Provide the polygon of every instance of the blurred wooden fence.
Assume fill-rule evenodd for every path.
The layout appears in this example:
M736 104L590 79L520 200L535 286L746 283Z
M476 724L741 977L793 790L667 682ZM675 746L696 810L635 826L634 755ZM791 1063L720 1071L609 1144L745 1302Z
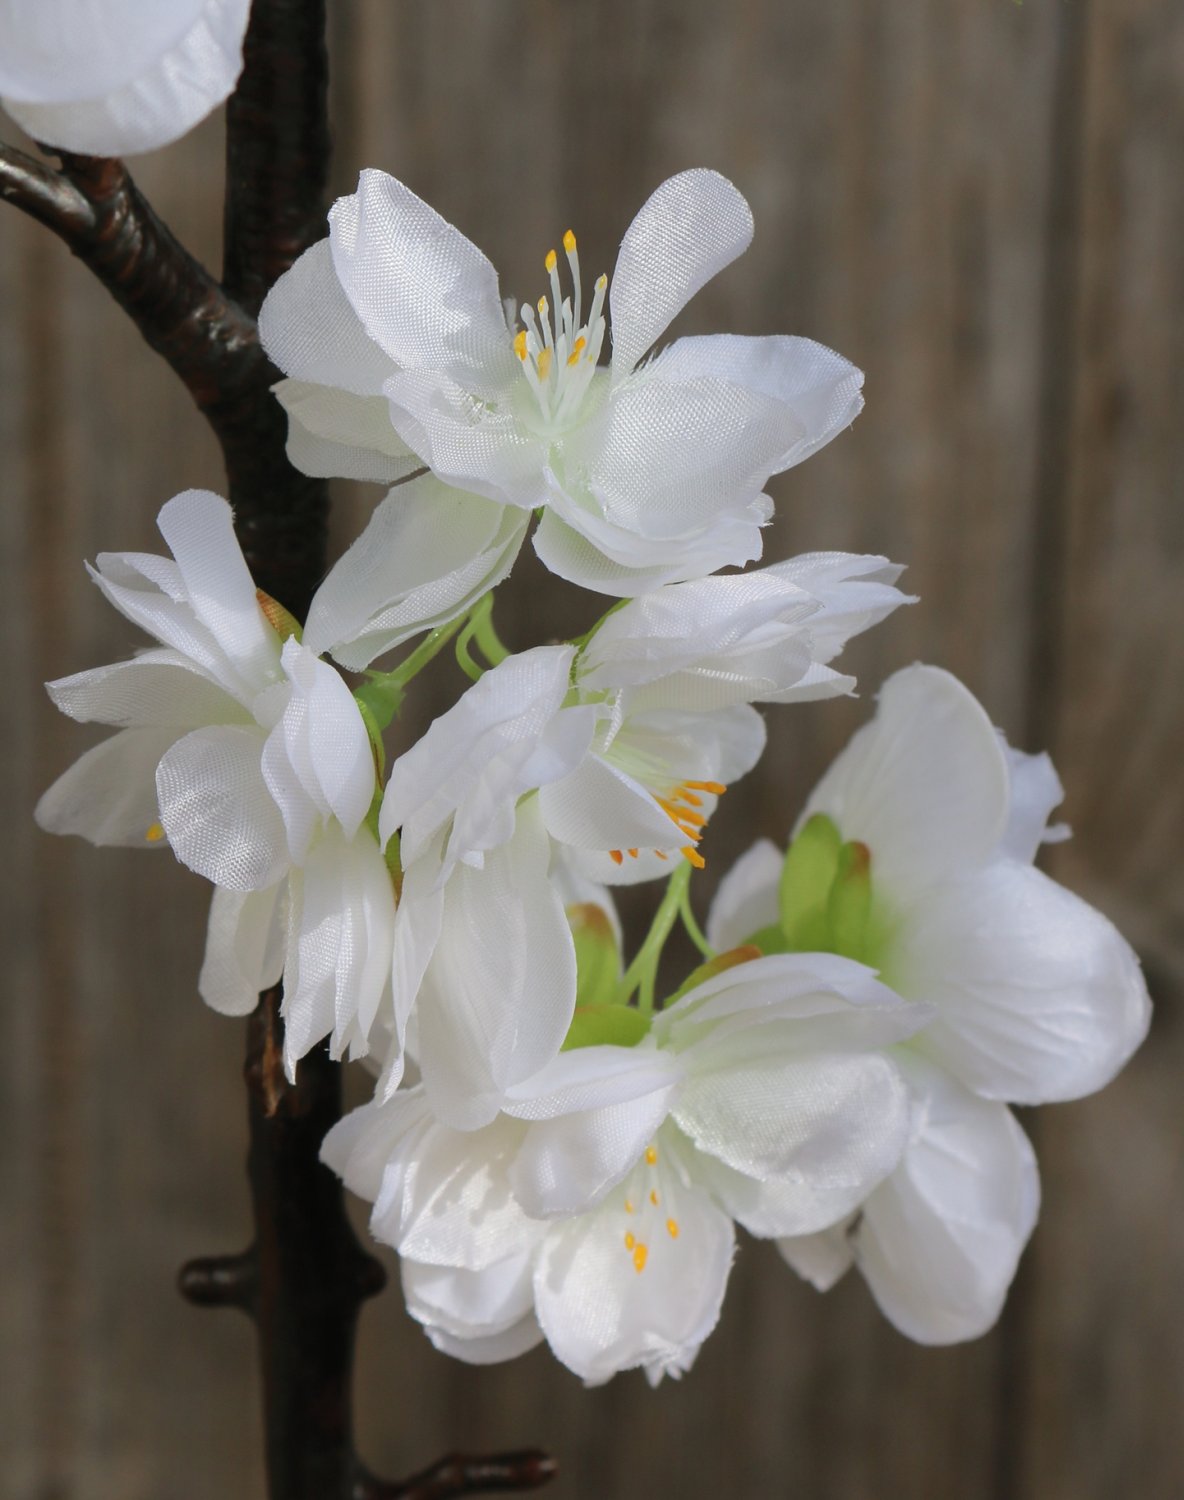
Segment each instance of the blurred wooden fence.
M1020 746L1054 750L1077 834L1054 870L1122 922L1143 953L1159 1006L1151 1041L1121 1081L1099 1097L1028 1118L1042 1159L1046 1207L1001 1327L975 1345L939 1351L914 1348L882 1321L857 1278L819 1299L763 1245L743 1245L721 1325L688 1378L651 1394L635 1375L588 1394L542 1350L501 1370L472 1371L435 1354L390 1291L365 1315L358 1383L364 1453L378 1469L407 1473L451 1446L548 1444L563 1464L555 1500L650 1497L837 1500L1174 1500L1184 1493L1184 1255L1181 976L1184 972L1184 421L1184 11L1176 0L583 0L338 0L333 9L338 190L365 164L394 170L487 248L508 290L536 293L544 251L570 222L592 269L607 268L628 218L659 179L692 163L720 168L747 192L758 223L754 249L696 300L679 329L804 332L835 346L867 369L867 410L847 436L773 486L780 514L766 556L819 547L890 553L923 600L852 650L866 693L895 665L926 658L960 673ZM20 1500L246 1500L262 1493L252 1330L244 1320L182 1304L172 1278L184 1257L238 1246L247 1236L239 1027L207 1013L194 994L208 891L168 860L44 838L29 818L36 795L90 740L49 708L41 681L127 654L134 635L87 583L80 561L103 549L156 548L155 510L183 486L221 484L216 451L179 386L48 233L0 211L0 536L3 542L5 1015L0 1065L1 1487ZM711 835L714 874L758 831L781 838L818 771L869 709L867 700L771 713L772 747L761 770L735 790ZM140 184L199 254L217 257L221 133L213 120L179 146L138 163ZM356 532L369 497L349 492L337 507L337 546ZM523 566L557 615L572 599ZM539 595L509 636L529 643Z

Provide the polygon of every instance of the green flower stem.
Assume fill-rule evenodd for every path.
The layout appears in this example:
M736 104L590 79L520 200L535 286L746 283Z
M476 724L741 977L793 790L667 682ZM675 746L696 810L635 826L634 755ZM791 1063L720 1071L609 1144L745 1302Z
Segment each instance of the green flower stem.
M500 640L492 623L493 595L492 589L470 611L467 623L456 643L456 658L463 671L474 681L478 680L485 669L473 658L470 647L474 641L485 657L489 666L496 666L511 654Z
M389 672L368 672L364 683L355 694L368 712L379 734L387 727L400 710L406 687L436 656L470 618L471 610L429 633L419 645L395 668Z
M694 944L706 960L711 960L716 956L716 952L706 938L695 917L690 900L689 880L684 886L679 911L685 929ZM691 867L688 863L685 868L689 871Z
M616 1004L627 1004L634 993L638 992L638 1009L644 1014L652 1013L657 970L664 946L680 915L689 883L691 867L688 861L673 873L645 940L623 977L617 990Z

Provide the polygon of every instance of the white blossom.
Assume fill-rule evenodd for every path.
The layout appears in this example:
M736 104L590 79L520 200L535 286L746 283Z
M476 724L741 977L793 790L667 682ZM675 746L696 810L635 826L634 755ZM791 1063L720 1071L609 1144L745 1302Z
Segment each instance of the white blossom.
M278 389L292 422L291 456L308 470L393 480L420 459L449 484L525 510L544 509L534 546L548 567L571 581L608 593L631 594L756 559L772 504L761 492L768 477L799 462L850 424L860 408L861 374L839 356L805 338L684 337L645 363L643 359L690 297L746 248L753 234L750 208L736 189L716 173L696 168L668 180L647 201L623 238L611 289L604 275L585 288L574 233L563 236L570 291L562 288L557 250L544 257L550 292L508 324L495 270L482 253L404 185L378 171L363 172L357 193L339 200L330 214L330 239L310 249L270 293L259 320L265 348L290 379ZM599 364L612 314L612 352L607 365Z
M145 554L101 554L91 575L111 604L163 644L123 662L82 672L48 685L52 699L73 718L117 726L118 732L87 753L46 792L37 808L37 820L51 832L80 834L95 843L171 848L178 859L216 885L200 989L208 1004L225 1013L245 1014L285 970L285 1062L289 1070L316 1041L329 1034L337 1054L349 1043L360 1051L389 980L394 904L391 880L373 832L364 824L376 793L376 768L369 738L355 701L337 672L291 635L282 640L275 603L258 595L234 536L229 505L209 492L188 491L164 505L158 523L174 559Z
M707 931L712 943L727 945L777 932L794 947L820 913L839 948L875 966L899 994L934 1006L934 1020L898 1056L914 1098L914 1132L900 1167L865 1203L855 1223L812 1242L783 1246L788 1259L819 1285L826 1285L855 1257L886 1314L905 1332L926 1342L948 1342L982 1333L996 1318L1036 1215L1039 1193L1033 1152L1005 1105L1074 1099L1102 1087L1124 1065L1147 1031L1150 1003L1135 955L1106 918L1031 866L1041 838L1064 836L1045 825L1063 793L1049 759L1011 751L970 693L946 672L917 665L888 679L874 720L857 734L812 794L797 830L802 840L815 839L824 880L811 894L782 875L782 858L770 843L757 844L722 883ZM855 923L834 926L839 841L863 846L869 903ZM835 830L829 855L816 820L820 814Z
M0 0L0 101L12 118L36 139L71 151L102 156L121 156L145 152L170 143L189 131L232 92L242 67L242 47L251 0L60 0Z
M328 1134L321 1154L355 1192L374 1202L371 1231L401 1252L408 1307L440 1348L475 1363L510 1358L545 1336L558 1358L591 1384L638 1365L654 1380L686 1370L718 1317L734 1246L733 1218L763 1237L824 1227L847 1213L896 1163L908 1129L907 1091L883 1048L922 1025L929 1011L903 1003L860 966L832 956L782 955L739 964L704 980L659 1015L637 1046L593 1045L567 1051L507 1093L502 1112L481 1130L460 1133L440 1124L423 1089L357 1110Z

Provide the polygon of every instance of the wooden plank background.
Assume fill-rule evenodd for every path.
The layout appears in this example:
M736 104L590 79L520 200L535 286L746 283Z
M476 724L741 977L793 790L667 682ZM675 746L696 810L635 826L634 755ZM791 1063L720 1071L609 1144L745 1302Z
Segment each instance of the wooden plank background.
M780 513L766 556L819 546L890 553L923 601L851 651L867 690L895 666L921 657L959 672L1021 746L1054 750L1077 832L1054 870L1122 922L1142 951L1159 1007L1150 1043L1120 1081L1098 1098L1028 1116L1042 1161L1046 1206L1001 1327L975 1344L943 1351L913 1347L881 1320L857 1278L819 1299L764 1245L743 1245L720 1326L687 1379L651 1394L635 1374L589 1394L542 1350L497 1371L470 1370L435 1354L390 1291L365 1314L358 1382L363 1452L379 1471L409 1472L450 1446L550 1445L563 1465L555 1500L653 1496L913 1500L1177 1500L1184 1491L1182 980L1184 973L1184 604L1184 12L1176 0L729 0L335 0L333 15L336 188L348 192L363 164L394 170L482 244L517 293L537 294L542 254L570 222L592 271L606 267L633 211L664 175L700 162L729 174L754 204L757 242L680 320L680 330L801 331L836 346L867 369L867 409L849 434L774 485ZM36 795L91 739L48 707L41 681L127 654L134 635L86 582L80 561L102 549L156 548L155 510L181 487L221 484L216 451L182 391L60 245L9 209L0 214L0 531L5 569L0 611L5 651L2 904L8 993L0 1068L0 1445L5 1492L25 1500L244 1500L262 1493L252 1331L243 1319L186 1307L172 1283L187 1256L239 1246L247 1231L239 1027L207 1013L194 994L208 891L169 860L42 837L29 818ZM867 711L866 701L776 712L763 767L732 793L712 832L712 876L758 831L781 838L812 781ZM139 181L184 238L216 265L222 128L215 118L177 147L139 162ZM559 619L587 619L596 607L523 567ZM354 533L372 497L343 490L335 524L338 547ZM525 615L507 628L518 645L532 640Z

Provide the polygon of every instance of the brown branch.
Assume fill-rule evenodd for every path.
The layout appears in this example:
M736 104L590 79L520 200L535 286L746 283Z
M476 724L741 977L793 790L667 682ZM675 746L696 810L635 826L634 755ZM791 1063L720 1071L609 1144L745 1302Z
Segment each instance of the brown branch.
M476 1457L459 1454L448 1455L423 1472L401 1483L391 1484L363 1474L357 1482L352 1500L448 1500L452 1497L476 1493L517 1491L540 1488L556 1476L557 1466L551 1457L538 1450L526 1450L489 1457Z
M60 174L34 158L10 146L0 144L0 196L66 239L82 237L94 230L94 217L91 206L85 196Z

